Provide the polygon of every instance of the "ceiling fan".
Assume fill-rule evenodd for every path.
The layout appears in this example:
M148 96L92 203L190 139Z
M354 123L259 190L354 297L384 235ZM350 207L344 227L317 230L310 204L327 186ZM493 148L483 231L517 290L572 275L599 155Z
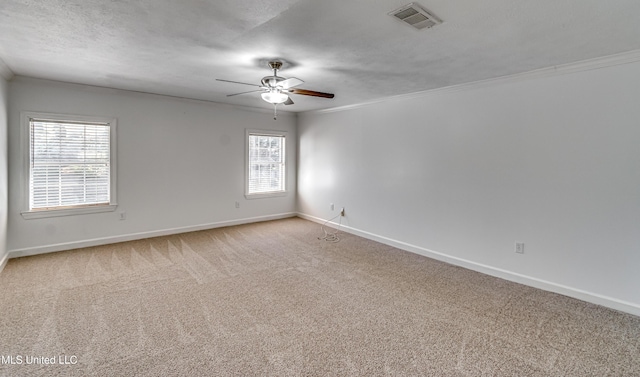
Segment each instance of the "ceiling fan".
M295 94L326 98L334 98L334 94L320 92L297 88L297 86L304 83L304 81L294 77L286 79L277 75L278 71L282 66L282 62L278 61L272 61L267 64L273 71L273 75L262 78L260 85L220 79L215 79L218 81L233 83L258 87L259 89L227 95L227 97L251 93L260 92L263 100L274 105L274 121L277 116L277 104L290 105L294 103L289 94Z

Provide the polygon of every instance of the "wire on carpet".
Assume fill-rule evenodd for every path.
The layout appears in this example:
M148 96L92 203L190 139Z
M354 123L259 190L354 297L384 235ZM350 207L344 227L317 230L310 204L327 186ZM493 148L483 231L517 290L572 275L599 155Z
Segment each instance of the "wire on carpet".
M341 224L342 215L340 214L324 222L321 226L322 232L323 230L324 236L322 237L318 237L319 240L323 240L329 242L339 242L340 240L338 234ZM340 217L337 230L334 232L329 232L325 229L325 225L333 220L339 217Z

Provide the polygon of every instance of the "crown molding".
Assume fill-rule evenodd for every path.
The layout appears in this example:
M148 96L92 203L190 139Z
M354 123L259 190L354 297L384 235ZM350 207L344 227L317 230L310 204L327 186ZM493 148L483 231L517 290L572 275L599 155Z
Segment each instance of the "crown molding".
M255 107L243 105L231 104L210 100L156 93L128 89L124 89L88 84L68 82L28 76L15 75L15 81L21 83L44 84L54 86L85 90L100 93L126 93L130 95L146 97L169 98L179 101L212 105L224 108L239 109L244 111L268 114L273 114L273 109L269 109L261 107ZM297 117L297 113L279 108L277 109L278 117L282 116L285 117Z
M360 108L390 101L406 100L466 90L470 90L475 89L509 83L575 73L638 62L640 61L640 50L633 50L627 52L611 55L543 68L525 72L466 83L428 90L393 96L385 97L356 104L305 112L302 114L318 114L338 112Z
M7 80L7 81L11 80L14 76L14 73L2 59L0 57L0 76Z

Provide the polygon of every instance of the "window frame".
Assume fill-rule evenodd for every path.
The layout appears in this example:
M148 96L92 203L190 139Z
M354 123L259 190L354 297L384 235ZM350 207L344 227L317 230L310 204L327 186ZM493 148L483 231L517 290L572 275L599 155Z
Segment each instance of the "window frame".
M117 139L117 119L112 117L66 114L26 111L20 113L23 165L23 178L21 181L23 186L23 210L21 214L24 219L34 219L95 213L112 212L116 210L117 206L117 194L116 190L117 184L117 153L116 143ZM110 161L110 196L108 204L44 209L30 210L30 204L31 194L30 185L31 163L31 139L30 124L33 119L38 120L58 122L102 124L110 126L110 153L109 157Z
M246 129L245 136L245 199L255 199L287 196L288 192L288 160L289 158L287 150L287 131L256 129ZM261 193L249 193L250 161L250 145L249 140L252 135L270 136L281 137L284 139L284 149L283 147L284 157L283 161L284 169L284 175L283 190Z

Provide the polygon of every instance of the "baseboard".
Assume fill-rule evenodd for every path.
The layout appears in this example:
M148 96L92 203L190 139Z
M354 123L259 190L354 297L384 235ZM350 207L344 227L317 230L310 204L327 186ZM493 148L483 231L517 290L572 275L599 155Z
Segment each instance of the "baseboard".
M0 273L2 272L7 263L9 258L9 254L8 253L4 255L0 261Z
M631 314L640 316L640 305L597 294L528 276L455 257L403 242L344 225L342 223L340 230L403 250L458 266L489 275L536 288L556 293ZM297 213L298 217L322 224L327 220L301 213ZM335 228L340 224L330 222L325 225Z
M143 232L107 237L42 246L11 250L8 254L8 258L14 258L67 250L96 246L156 237L217 228L238 225L295 217L295 212L248 218L204 224L191 226L172 228L154 231Z

